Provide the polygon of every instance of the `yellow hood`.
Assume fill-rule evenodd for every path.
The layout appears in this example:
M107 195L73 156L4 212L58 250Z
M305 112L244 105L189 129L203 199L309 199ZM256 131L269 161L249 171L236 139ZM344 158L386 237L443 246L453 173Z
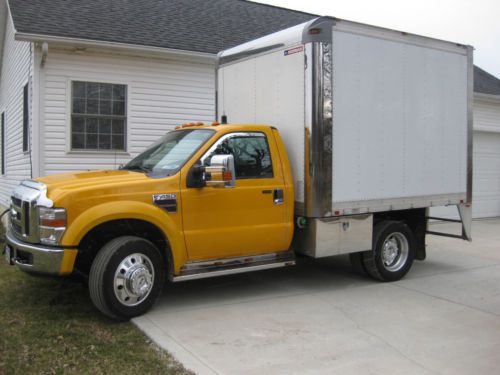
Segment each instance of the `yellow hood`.
M92 189L102 187L119 186L125 183L139 181L148 179L144 173L135 172L124 170L103 170L99 171L92 171L69 173L51 175L37 178L35 180L48 186L48 197L54 200L62 193L71 191Z

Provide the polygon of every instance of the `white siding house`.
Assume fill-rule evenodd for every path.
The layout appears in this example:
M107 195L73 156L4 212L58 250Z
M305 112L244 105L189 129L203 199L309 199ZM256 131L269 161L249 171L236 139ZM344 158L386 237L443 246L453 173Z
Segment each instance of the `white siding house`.
M3 50L3 55L1 67L0 100L0 123L0 137L1 143L0 162L1 166L0 188L1 202L5 206L11 191L20 181L31 177L31 166L29 146L27 151L23 151L23 141L24 93L26 85L28 90L28 113L32 113L32 100L33 58L32 43L14 41L14 31L11 19L7 18L4 35Z
M175 54L140 53L102 48L70 48L64 45L50 44L45 53L40 43L15 41L11 22L7 26L0 89L0 109L5 115L6 132L5 143L5 172L0 178L0 204L8 206L10 193L14 186L24 179L43 175L93 169L115 169L138 154L147 146L177 125L190 121L213 121L215 116L215 57L179 56ZM125 86L124 141L123 150L93 149L77 149L72 143L72 82L78 82L120 85ZM23 88L29 81L29 113L32 149L23 152Z
M49 174L81 170L114 168L129 160L167 131L184 122L198 121L209 122L215 120L215 79L216 53L220 50L313 19L315 15L245 1L189 0L190 7L182 0L158 0L159 6L149 9L130 1L117 8L115 0L60 0L42 1L20 0L0 0L0 45L1 49L0 110L4 120L4 132L1 136L0 164L5 166L0 176L0 206L8 206L11 189L24 179ZM476 91L474 101L474 217L500 216L500 81L482 71L479 77L487 86ZM434 214L452 215L447 209L438 209Z
M130 160L167 131L182 123L190 121L213 121L215 116L214 85L214 62L192 57L188 60L173 56L136 56L132 53L88 49L84 50L49 48L44 68L37 66L40 71L40 92L41 108L39 120L41 125L42 145L39 156L41 162L39 173L41 175L88 169L116 169L117 166ZM103 150L95 151L74 149L71 141L72 85L74 81L124 85L126 93L125 127L126 131L124 151Z

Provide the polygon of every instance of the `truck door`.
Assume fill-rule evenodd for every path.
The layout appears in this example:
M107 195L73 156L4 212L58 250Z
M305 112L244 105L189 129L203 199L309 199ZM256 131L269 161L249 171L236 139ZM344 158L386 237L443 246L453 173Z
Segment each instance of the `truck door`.
M286 223L284 193L285 185L277 147L273 137L268 137L264 132L236 132L223 134L199 161L204 165L210 165L210 157L219 154L232 154L235 162L236 178L236 186L231 188L210 187L194 188L186 188L186 175L182 175L182 186L181 191L184 234L187 249L190 260L222 258L287 250L290 242L290 223Z

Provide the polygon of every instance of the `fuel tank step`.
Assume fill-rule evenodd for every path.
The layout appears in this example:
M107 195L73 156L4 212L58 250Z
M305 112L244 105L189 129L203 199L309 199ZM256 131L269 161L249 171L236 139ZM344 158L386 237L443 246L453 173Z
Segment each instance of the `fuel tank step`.
M295 265L295 254L292 251L273 253L251 256L226 258L207 261L189 262L181 268L180 274L173 277L172 282L178 282L211 277L256 271L282 267Z

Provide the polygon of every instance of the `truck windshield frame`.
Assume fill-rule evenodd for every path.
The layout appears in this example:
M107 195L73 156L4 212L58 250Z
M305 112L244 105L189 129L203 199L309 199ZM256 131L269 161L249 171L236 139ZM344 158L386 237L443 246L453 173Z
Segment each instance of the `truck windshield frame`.
M195 153L215 134L215 130L209 129L183 129L169 132L136 157L127 164L121 169L146 173L147 176L153 178L162 178L176 174Z

